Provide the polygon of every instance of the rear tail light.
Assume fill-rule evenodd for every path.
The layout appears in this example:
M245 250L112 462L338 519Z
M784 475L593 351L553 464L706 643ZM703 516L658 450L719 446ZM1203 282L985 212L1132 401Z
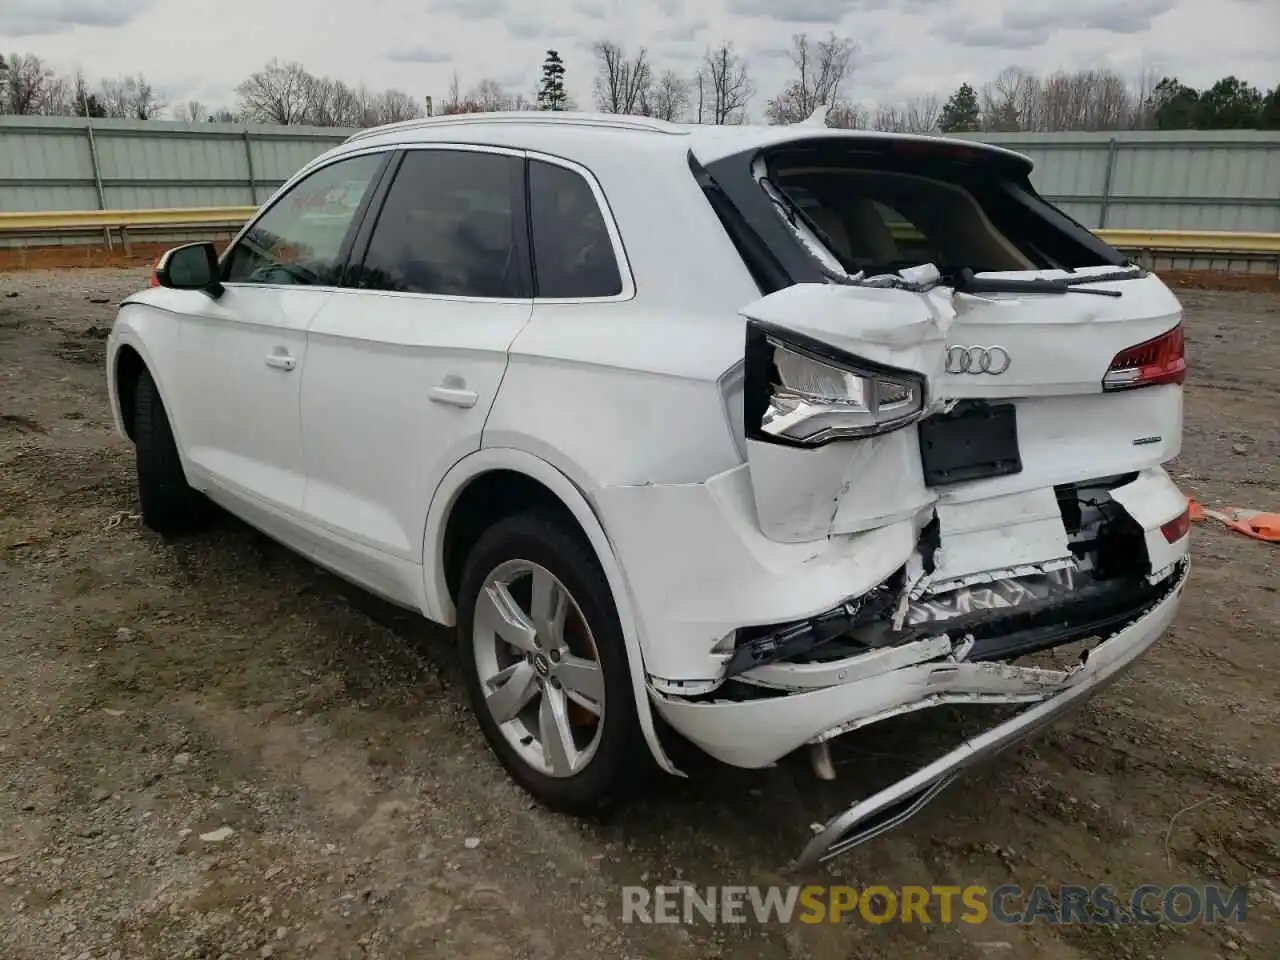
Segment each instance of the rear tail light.
M159 287L160 285L158 273L161 260L158 258L152 269L149 282L149 287Z
M1160 530L1168 543L1173 544L1180 540L1188 534L1191 526L1191 513L1189 505L1180 515L1162 525Z
M744 386L744 423L746 439L796 446L814 447L833 441L880 435L905 426L923 415L926 383L920 374L879 364L848 354L797 333L755 321L748 321Z
M1174 328L1158 337L1125 349L1116 355L1102 381L1103 391L1111 391L1163 384L1183 384L1186 376L1183 329L1180 323Z

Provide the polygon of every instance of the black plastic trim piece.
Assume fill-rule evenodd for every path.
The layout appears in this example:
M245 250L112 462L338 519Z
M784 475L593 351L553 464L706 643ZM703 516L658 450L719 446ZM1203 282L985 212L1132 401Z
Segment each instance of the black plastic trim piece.
M371 189L367 190L355 220L356 227L344 240L341 250L342 268L338 285L345 287L353 286L363 262L373 228L380 214L385 198L403 157L403 150L393 150L387 152L385 161L374 180ZM353 252L360 250L358 257L353 259Z
M922 471L926 486L932 487L1020 473L1022 469L1018 439L1016 405L1009 403L974 403L958 407L946 414L938 413L919 421L918 432Z
M688 151L689 166L708 201L762 293L766 295L791 285L792 280L786 269L758 232L754 230L709 171L698 162L692 151Z
M398 149L392 152L390 162L386 165L373 197L350 247L343 274L344 286L351 287L360 286L365 261L373 232L381 215L386 198L404 160L405 151Z

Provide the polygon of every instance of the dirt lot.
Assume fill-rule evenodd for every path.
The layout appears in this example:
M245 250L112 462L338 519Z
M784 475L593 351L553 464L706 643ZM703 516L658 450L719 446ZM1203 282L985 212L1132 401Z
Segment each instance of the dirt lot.
M137 524L130 448L111 433L101 358L116 303L146 280L138 268L0 274L0 956L11 958L429 957L880 958L1170 958L1280 956L1280 705L1280 551L1210 526L1196 527L1194 578L1175 629L1132 674L1087 708L947 793L913 822L805 879L856 884L1114 884L1250 884L1247 919L1218 926L870 925L856 917L828 926L650 927L620 924L620 885L774 883L813 822L892 762L900 741L876 740L821 790L801 766L753 774L704 767L690 783L666 780L610 824L588 824L544 813L505 780L466 712L449 635L359 594L229 518L193 538L166 544ZM1190 364L1184 454L1173 470L1186 490L1207 504L1280 509L1280 296L1185 289Z

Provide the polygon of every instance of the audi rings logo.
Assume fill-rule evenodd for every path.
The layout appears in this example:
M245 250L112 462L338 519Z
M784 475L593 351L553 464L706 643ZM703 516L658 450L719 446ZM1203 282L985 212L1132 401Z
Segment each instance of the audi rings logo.
M1003 346L983 346L979 345L969 346L956 345L948 348L946 355L945 371L952 374L987 374L995 376L1002 375L1009 367L1012 361L1008 352Z

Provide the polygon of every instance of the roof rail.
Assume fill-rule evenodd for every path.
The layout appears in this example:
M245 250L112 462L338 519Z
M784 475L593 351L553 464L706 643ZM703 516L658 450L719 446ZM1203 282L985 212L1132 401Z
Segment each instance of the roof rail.
M686 135L690 132L685 126L649 117L627 115L549 111L516 111L445 115L414 119L381 125L357 132L346 139L346 143L392 132L425 129L439 126L504 123L531 123L542 125L601 127L674 135Z

